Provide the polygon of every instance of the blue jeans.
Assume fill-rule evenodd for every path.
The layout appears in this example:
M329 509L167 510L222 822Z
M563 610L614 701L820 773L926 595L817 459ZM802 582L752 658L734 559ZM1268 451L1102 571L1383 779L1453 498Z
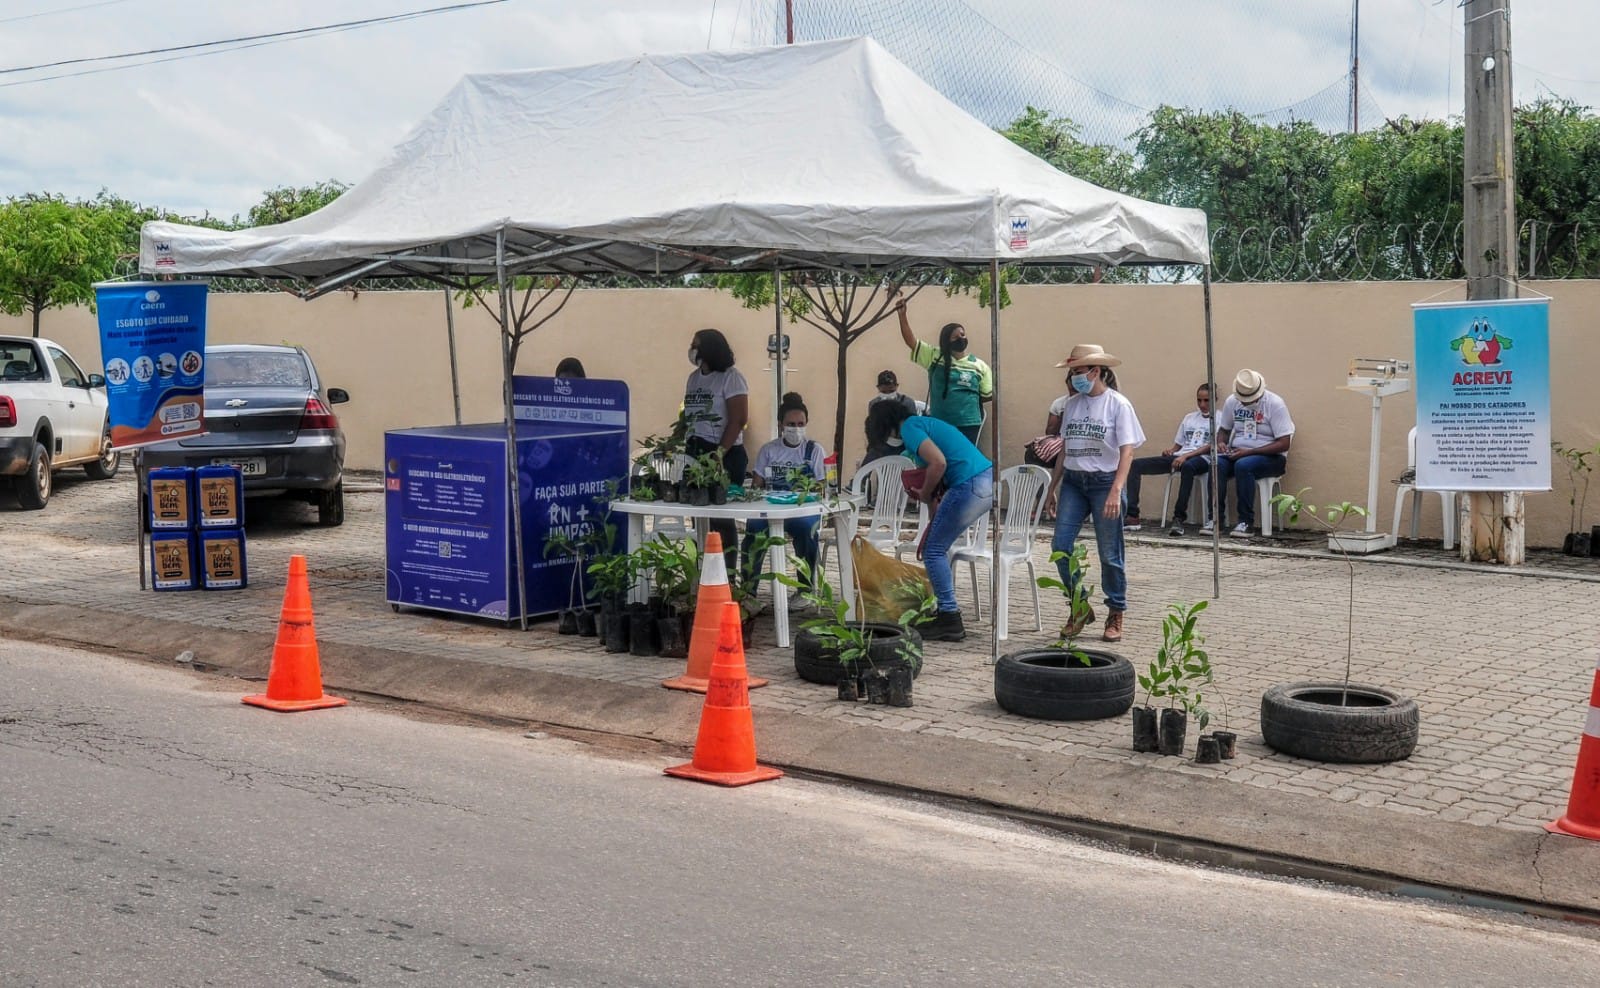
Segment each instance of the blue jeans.
M1262 478L1282 476L1286 470L1286 456L1282 454L1250 454L1236 460L1225 457L1218 457L1218 496L1214 516L1225 526L1227 490L1230 477L1236 478L1237 510L1238 523L1251 527L1255 526L1256 495L1257 481Z
M814 573L819 556L818 534L820 527L820 518L787 518L783 522L784 531L792 546L794 556L805 561ZM749 519L745 524L746 534L741 549L751 572L762 572L764 564L750 559L754 534L767 531L770 524L767 519ZM811 585L811 580L802 579L800 584L808 589Z
M1104 517L1104 507L1115 478L1115 473L1064 470L1057 500L1057 522L1052 544L1052 550L1071 554L1078 532L1086 516L1093 521L1106 606L1115 611L1127 610L1126 594L1127 584L1124 559L1123 519L1121 514L1113 518ZM1061 580L1075 588L1065 558L1057 562ZM1122 507L1127 508L1125 495Z
M948 557L949 549L962 534L993 507L993 484L990 472L985 471L956 486L949 488L930 522L923 554L923 561L941 612L958 612L953 575Z

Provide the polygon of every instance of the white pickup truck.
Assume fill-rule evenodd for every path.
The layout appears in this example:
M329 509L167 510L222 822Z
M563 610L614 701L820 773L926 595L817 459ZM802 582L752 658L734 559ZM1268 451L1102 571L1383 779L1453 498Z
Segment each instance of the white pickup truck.
M100 374L85 374L64 348L50 340L0 335L0 478L12 477L19 503L26 509L42 509L52 493L52 471L80 464L91 479L109 479L117 473L121 454L110 446L105 381Z

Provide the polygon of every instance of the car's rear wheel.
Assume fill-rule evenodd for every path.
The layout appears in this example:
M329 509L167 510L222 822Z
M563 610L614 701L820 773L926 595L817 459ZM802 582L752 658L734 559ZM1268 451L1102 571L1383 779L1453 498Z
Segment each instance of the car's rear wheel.
M44 509L52 492L51 461L49 451L43 444L35 443L34 454L24 475L16 479L16 492L22 507L31 510Z
M343 492L342 482L335 486L332 490L319 492L316 501L319 525L326 527L335 527L343 524L344 518Z
M114 478L120 468L121 451L113 447L109 429L103 435L101 442L99 459L85 465L85 472L90 479L97 480L106 480Z

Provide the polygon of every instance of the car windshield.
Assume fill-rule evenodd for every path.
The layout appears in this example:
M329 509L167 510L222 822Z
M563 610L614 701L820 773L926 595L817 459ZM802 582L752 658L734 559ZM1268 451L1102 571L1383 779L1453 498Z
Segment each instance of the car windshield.
M310 381L305 359L296 351L257 352L237 351L223 351L208 353L204 380L205 386L260 386L310 388Z

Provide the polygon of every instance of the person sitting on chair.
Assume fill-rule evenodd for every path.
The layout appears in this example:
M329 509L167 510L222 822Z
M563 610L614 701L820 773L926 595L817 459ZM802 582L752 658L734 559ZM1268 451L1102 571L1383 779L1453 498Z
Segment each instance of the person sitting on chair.
M1211 435L1216 423L1216 416L1212 409L1209 386L1203 382L1196 391L1197 410L1190 412L1181 420L1172 445L1157 456L1135 458L1132 462L1127 485L1128 512L1123 529L1133 531L1141 529L1140 508L1141 477L1148 474L1165 475L1180 471L1179 493L1174 512L1174 524L1170 534L1177 536L1182 535L1195 477L1208 473Z
M1218 432L1218 491L1212 519L1201 529L1201 534L1213 534L1212 524L1226 519L1227 486L1230 478L1235 478L1238 522L1229 533L1234 538L1248 538L1255 523L1257 481L1263 478L1282 476L1286 469L1287 457L1295 427L1286 404L1281 397L1265 388L1265 378L1249 368L1238 371L1233 394L1226 399L1220 414Z
M820 481L825 475L824 453L820 444L806 437L808 410L798 394L792 392L784 395L779 414L781 435L758 450L749 479L754 486L786 491L790 486L790 471L796 471L813 480ZM784 531L793 546L796 558L806 561L807 570L802 572L802 586L806 584L805 574L815 570L819 556L818 532L820 527L820 517L787 518L783 523ZM745 522L746 533L742 548L750 573L760 572L762 567L748 563L755 533L768 531L769 522L763 519L750 519ZM790 597L790 610L798 610L805 606L803 596Z

